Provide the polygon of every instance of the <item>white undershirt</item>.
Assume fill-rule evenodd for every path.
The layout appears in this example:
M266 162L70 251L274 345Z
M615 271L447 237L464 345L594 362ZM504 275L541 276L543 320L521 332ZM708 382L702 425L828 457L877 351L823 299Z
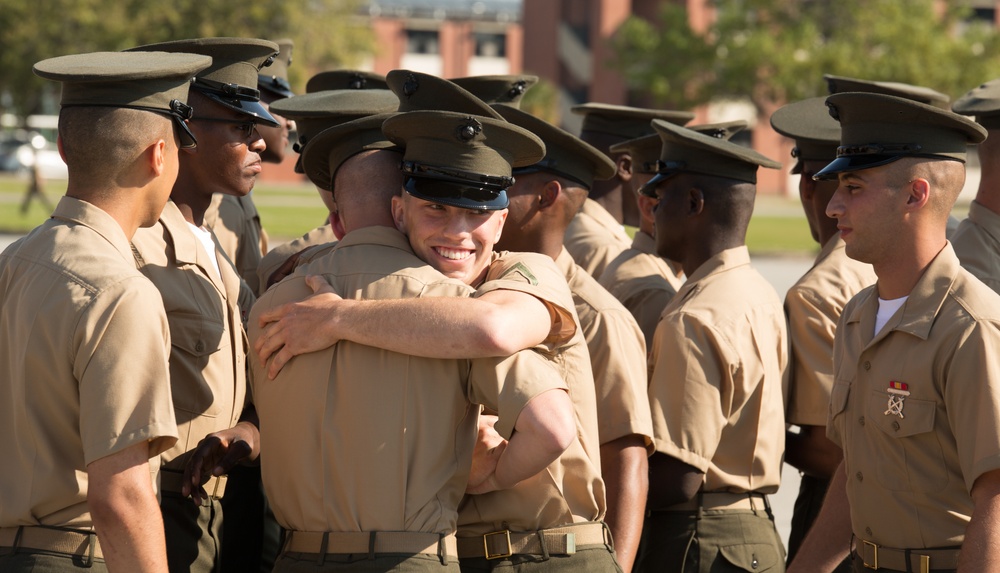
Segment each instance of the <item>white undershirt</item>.
M211 262L215 270L217 277L221 277L221 272L215 252L216 246L210 231L201 227L196 226L190 223L187 223L192 232L202 245L208 255L208 258Z
M908 296L890 300L886 300L881 298L878 299L879 305L877 313L874 334L877 335L882 329L893 315L905 304Z

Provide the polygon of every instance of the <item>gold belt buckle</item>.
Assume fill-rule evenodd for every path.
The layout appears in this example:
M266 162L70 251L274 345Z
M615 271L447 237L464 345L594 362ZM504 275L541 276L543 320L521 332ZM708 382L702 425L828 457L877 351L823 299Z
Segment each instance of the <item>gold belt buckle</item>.
M876 570L879 569L878 558L878 545L868 541L863 540L863 545L866 546L871 547L874 558L874 562L870 564L867 561L866 556L864 550L862 554L862 559L864 567L870 569Z
M483 535L484 549L485 558L488 560L498 559L512 556L512 550L509 530L503 530L488 533ZM489 537L494 536L502 536L505 538L507 548L506 553L500 553L492 554L490 550Z

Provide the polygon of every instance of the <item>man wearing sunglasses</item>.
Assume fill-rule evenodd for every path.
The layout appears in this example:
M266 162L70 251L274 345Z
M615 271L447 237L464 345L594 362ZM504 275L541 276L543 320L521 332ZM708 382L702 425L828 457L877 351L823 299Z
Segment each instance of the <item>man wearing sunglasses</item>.
M198 74L192 84L190 103L194 110L189 124L199 146L181 152L179 174L168 204L156 225L135 235L133 245L137 265L161 291L171 331L170 375L180 437L176 446L162 455L161 502L168 544L168 558L171 571L219 571L221 517L220 501L225 489L226 476L212 476L213 467L195 468L194 482L183 473L187 461L203 437L205 448L221 441L239 444L229 452L257 457L257 427L244 420L254 416L252 406L246 408L246 350L243 320L254 297L204 224L204 215L215 192L244 197L250 192L261 169L260 155L266 147L256 128L258 123L274 125L275 121L260 104L256 87L258 71L277 54L277 45L269 41L238 38L204 38L144 46L133 50L195 53L213 56L213 65Z

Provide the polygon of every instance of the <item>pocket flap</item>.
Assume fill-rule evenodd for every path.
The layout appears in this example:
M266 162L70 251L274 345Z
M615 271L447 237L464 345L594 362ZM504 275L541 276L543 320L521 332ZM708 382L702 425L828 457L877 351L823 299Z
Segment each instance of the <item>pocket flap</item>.
M773 546L766 544L742 544L740 545L723 546L718 549L722 557L731 564L751 573L757 573L770 570L783 561Z

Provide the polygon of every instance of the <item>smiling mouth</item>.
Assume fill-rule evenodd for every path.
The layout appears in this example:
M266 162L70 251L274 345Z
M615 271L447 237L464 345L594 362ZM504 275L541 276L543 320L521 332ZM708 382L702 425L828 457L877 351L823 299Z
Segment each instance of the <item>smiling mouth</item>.
M466 259L472 256L472 251L466 250L452 249L441 247L433 247L434 251L440 256L446 259L458 261Z

